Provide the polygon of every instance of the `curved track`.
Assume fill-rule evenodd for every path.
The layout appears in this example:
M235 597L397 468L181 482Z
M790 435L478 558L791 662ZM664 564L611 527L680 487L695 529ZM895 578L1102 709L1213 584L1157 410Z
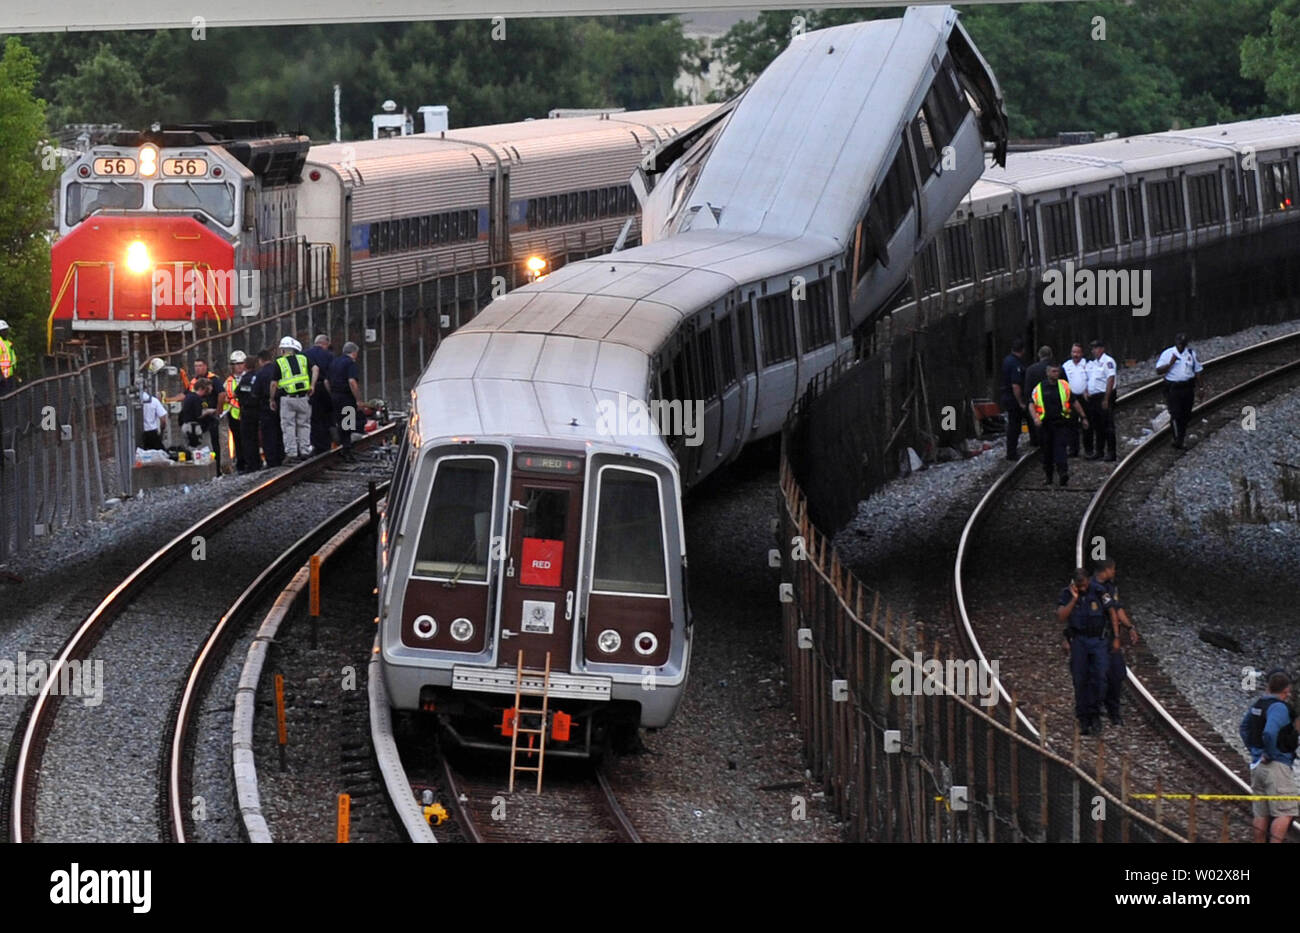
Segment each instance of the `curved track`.
M57 826L47 833L38 829L39 802L46 784L55 783L46 813L58 813L57 799L95 800L89 812L104 815L98 826L83 814L76 822L77 839L154 841L174 837L165 830L176 812L165 800L175 789L164 779L179 746L162 743L169 709L183 707L184 724L193 713L194 690L187 685L174 700L166 685L180 686L195 657L211 650L209 610L214 606L253 608L242 582L264 565L254 554L276 531L313 514L328 514L329 494L365 479L364 468L344 465L341 450L320 455L271 479L212 512L166 544L131 572L82 622L59 651L46 683L33 699L22 723L7 809L11 840L19 842L72 836ZM71 707L72 722L60 722L59 673L73 662L89 661L97 646L107 673L104 702L92 720L83 708ZM78 773L57 767L41 768L53 743L64 743ZM126 757L148 761L162 746L152 783L124 767ZM387 426L358 443L358 448L389 436L394 426ZM262 594L274 580L263 571L252 582ZM196 561L183 571L177 567L187 555ZM176 579L161 579L167 570L174 570Z
M1013 702L1011 688L998 678L999 704L1017 716L1017 726L1039 739L1040 731L1023 707L1036 708L1046 723L1045 709L1053 708L1056 721L1046 737L1049 744L1081 751L1080 737L1070 724L1068 676L1062 689L1063 656L1026 643L1044 638L1056 642L1054 618L1044 624L1053 583L1040 581L1044 566L1055 566L1061 533L1069 528L1074 566L1083 565L1084 548L1101 508L1139 462L1168 447L1169 426L1150 434L1112 470L1100 464L1080 465L1071 471L1072 487L1045 489L1034 482L1037 451L1026 454L989 488L969 518L960 538L952 576L954 622L968 657L987 663L992 655L1011 667L1013 685L1020 688L1019 702ZM1107 743L1132 757L1138 777L1165 785L1195 778L1181 773L1186 767L1234 793L1241 793L1246 784L1206 744L1224 746L1164 677L1154 676L1146 684L1130 663L1127 696L1141 707L1146 717L1095 740L1099 763ZM1194 411L1200 416L1262 385L1295 374L1300 334L1289 334L1204 362L1203 388L1217 394ZM1161 388L1161 379L1127 391L1116 403L1120 411L1132 411L1138 401L1149 402ZM981 560L985 587L1030 590L999 601L966 578ZM1201 814L1201 818L1220 816L1225 836L1230 819L1241 826L1241 806ZM1150 655L1135 660L1143 671L1156 669ZM1081 490L1094 492L1085 506L1076 496ZM1169 710L1171 705L1189 721L1183 722ZM1004 569L1003 579L986 579ZM1176 752L1177 762L1161 748Z

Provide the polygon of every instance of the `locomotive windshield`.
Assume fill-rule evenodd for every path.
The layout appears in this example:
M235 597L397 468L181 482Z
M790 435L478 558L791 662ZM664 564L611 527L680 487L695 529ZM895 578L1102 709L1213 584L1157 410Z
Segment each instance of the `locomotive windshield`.
M197 183L186 181L174 183L162 183L155 186L153 192L153 206L161 210L198 210L206 213L225 226L231 226L234 220L235 198L233 187L227 184Z
M487 577L495 467L495 461L488 458L446 459L438 464L429 506L416 555L414 573L469 581L485 581Z
M649 474L613 468L601 470L596 531L593 590L648 595L667 595L661 507L658 481Z
M102 210L137 210L143 206L143 184L112 181L100 182L73 182L66 187L66 225L75 225L94 212Z

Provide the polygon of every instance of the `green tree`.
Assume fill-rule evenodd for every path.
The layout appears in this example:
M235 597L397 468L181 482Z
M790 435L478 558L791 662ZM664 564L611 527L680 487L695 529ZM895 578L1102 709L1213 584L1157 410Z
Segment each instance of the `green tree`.
M49 305L50 255L47 234L52 225L52 196L58 158L46 141L45 102L33 95L38 73L37 57L16 38L7 39L0 62L0 257L0 315L8 321L17 346L21 376L29 378L39 371L33 363L44 351L44 324Z
M1300 109L1300 0L1284 0L1270 13L1266 33L1247 37L1241 48L1242 74L1263 82L1270 101L1288 110Z

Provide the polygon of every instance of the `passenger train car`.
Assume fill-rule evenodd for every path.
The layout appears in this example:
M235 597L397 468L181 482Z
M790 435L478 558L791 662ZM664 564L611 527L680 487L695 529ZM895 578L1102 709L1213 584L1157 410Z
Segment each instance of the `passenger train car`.
M645 200L645 245L575 263L498 299L444 342L412 392L411 416L381 534L379 605L382 663L392 703L401 710L435 710L458 730L485 721L510 732L517 685L539 686L550 669L550 701L561 724L578 723L583 753L611 729L664 726L685 691L691 640L681 502L683 491L738 454L747 442L776 432L799 389L851 342L852 328L905 281L912 256L942 225L983 170L986 141L1001 158L1006 128L997 85L949 8L922 8L903 17L813 32L792 43L739 99L654 153L633 183Z
M65 170L60 186L59 237L52 250L50 344L87 332L215 329L239 318L349 291L355 292L456 271L600 253L612 246L630 221L626 242L638 241L637 206L627 179L643 154L715 108L700 106L529 121L311 147L306 137L279 135L266 123L241 121L108 133Z

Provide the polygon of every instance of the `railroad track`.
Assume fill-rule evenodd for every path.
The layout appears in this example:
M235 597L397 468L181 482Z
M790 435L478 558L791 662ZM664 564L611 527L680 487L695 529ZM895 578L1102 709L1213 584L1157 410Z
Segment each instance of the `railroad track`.
M1054 616L1050 614L1056 584L1043 581L1044 568L1059 569L1059 588L1065 585L1070 567L1081 565L1100 508L1136 466L1169 449L1167 428L1151 433L1117 466L1072 459L1071 486L1064 489L1042 485L1037 450L1032 449L989 488L967 521L958 546L952 579L955 628L969 658L1000 661L999 703L1017 718L1017 728L1076 758L1095 755L1100 769L1109 759L1113 778L1117 756L1127 761L1127 781L1140 791L1206 788L1206 781L1226 793L1241 793L1244 783L1221 758L1228 746L1183 698L1143 645L1129 651L1129 684L1124 703L1138 705L1143 717L1129 716L1122 727L1106 726L1101 737L1079 737L1072 713L1073 691ZM1195 409L1201 416L1266 383L1295 373L1300 334L1289 334L1204 362L1203 387L1214 397ZM1202 838L1248 838L1248 812L1239 804L1202 804L1195 818L1186 814L1192 834ZM1116 405L1125 413L1154 400L1162 388L1160 379L1126 391ZM1144 418L1120 426L1145 425Z
M287 551L300 556L346 521L330 504L346 497L356 509L355 491L388 470L380 461L344 462L340 450L316 457L255 487L201 519L148 557L95 606L58 652L46 682L32 700L21 724L5 810L12 841L154 841L186 838L187 778L173 775L186 764L185 740L196 714L209 661L219 654L223 642L273 589L277 578L270 565L295 568L292 557L276 562L285 541L293 542ZM83 664L103 665L103 703L93 706L62 702L59 673ZM357 444L361 450L391 435L389 425ZM314 526L312 532L293 543L297 529Z

